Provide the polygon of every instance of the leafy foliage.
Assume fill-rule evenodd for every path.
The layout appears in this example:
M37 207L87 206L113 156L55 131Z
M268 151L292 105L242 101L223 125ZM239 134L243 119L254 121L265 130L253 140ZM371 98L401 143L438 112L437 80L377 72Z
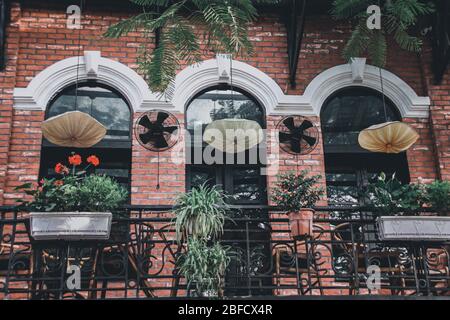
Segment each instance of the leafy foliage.
M343 55L345 59L349 61L352 57L358 57L367 52L374 65L381 67L385 65L387 50L386 37L391 35L400 47L405 50L415 52L420 52L422 45L422 40L415 36L411 35L411 29L417 22L420 17L431 13L435 10L432 3L419 0L397 0L385 1L381 9L381 29L370 30L367 26L367 20L369 16L366 11L369 6L375 3L370 0L334 0L333 4L332 15L337 19L350 20L354 23L354 28L351 36L344 49Z
M272 192L272 199L276 205L282 208L288 212L296 212L303 208L312 208L324 193L323 189L316 186L321 178L321 175L309 176L307 170L302 170L298 175L294 173L289 173L278 176L278 182Z
M177 198L175 211L176 219L175 225L178 240L185 239L191 236L195 239L200 239L207 240L213 238L218 238L223 232L223 227L225 219L227 206L225 201L226 195L219 189L215 186L211 187L203 184L187 192L182 194Z
M402 184L394 175L388 179L384 173L381 173L375 182L369 184L364 192L365 197L369 200L369 206L382 215L418 215L420 211L425 205L437 210L446 210L450 201L448 198L450 187L449 183L435 182L429 185L415 184Z
M427 204L433 208L441 215L448 215L450 212L450 181L434 181L434 182L426 186L426 196L425 196Z
M181 273L186 279L189 288L190 290L194 285L198 295L203 295L208 293L211 295L221 294L221 290L225 271L230 261L231 248L222 246L219 241L220 236L222 235L228 207L225 201L227 197L222 191L215 186L211 187L203 184L188 192L180 195L177 199L175 209L176 220L175 227L178 241L185 241L187 251L180 256L176 261Z
M203 53L200 43L206 43L206 49L216 52L224 52L243 55L252 53L252 46L248 38L248 24L256 19L257 13L252 0L180 0L176 1L160 0L129 0L132 2L143 7L144 12L109 27L105 34L106 37L117 38L133 31L143 31L147 43L142 46L139 62L140 69L145 75L151 89L156 92L163 92L168 88L175 77L177 69L182 62L190 64L200 61ZM150 53L147 44L152 43L153 33L160 31L160 40L157 47ZM278 3L278 0L259 0L258 3Z
M189 289L195 286L197 293L201 294L208 293L217 293L221 296L220 289L222 288L225 271L231 259L230 256L230 248L223 246L219 243L215 243L212 245L208 245L204 240L196 239L189 239L187 245L187 252L179 257L177 262L180 269L180 273L186 278L188 290Z
M76 170L82 159L77 155L73 155L69 160L74 157L78 157L79 162L72 162L72 170L58 162L55 171L60 174L60 178L55 178L49 179L45 178L41 180L37 188L35 188L29 183L16 187L16 190L24 190L24 192L32 197L32 201L19 200L22 206L29 210L41 212L63 212L76 211L99 212L107 212L116 210L119 206L125 202L127 198L127 191L111 178L104 175L86 174L88 166L98 166L99 162L98 157L92 156L86 160L91 163L82 170Z

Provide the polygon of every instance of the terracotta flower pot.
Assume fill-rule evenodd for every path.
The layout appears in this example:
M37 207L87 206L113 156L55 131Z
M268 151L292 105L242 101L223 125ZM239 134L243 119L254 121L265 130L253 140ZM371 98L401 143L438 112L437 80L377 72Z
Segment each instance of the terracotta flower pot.
M313 231L313 215L315 211L312 209L307 208L303 208L298 212L293 212L289 213L291 236L294 238L304 238L312 235Z

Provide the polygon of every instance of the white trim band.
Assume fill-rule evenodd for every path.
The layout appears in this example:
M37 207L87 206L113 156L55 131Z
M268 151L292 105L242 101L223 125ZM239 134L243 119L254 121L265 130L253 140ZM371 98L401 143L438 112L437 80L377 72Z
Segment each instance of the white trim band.
M143 78L130 68L125 65L113 60L101 57L100 51L85 51L83 57L73 57L62 60L50 66L35 76L26 88L15 88L13 93L14 101L14 108L18 109L35 110L45 110L50 101L59 91L68 86L75 84L77 76L78 59L80 64L78 78L80 82L87 80L95 80L106 85L108 85L119 91L128 101L135 112L160 106L161 104L156 95L152 94Z
M233 86L242 89L255 97L265 107L267 115L284 114L295 114L309 116L320 116L320 110L326 99L338 90L351 86L361 86L381 91L379 68L369 65L362 66L357 79L354 78L350 64L339 65L326 70L315 77L307 87L303 95L285 95L277 83L261 70L243 62L227 59L227 55L221 55L216 59L207 60L184 69L177 75L172 93L172 100L167 102L158 94L152 93L143 78L130 68L116 61L102 57L98 51L86 51L80 59L79 80L93 79L116 89L127 99L135 112L158 108L183 113L188 103L196 94L210 87L225 83L230 84L232 78ZM76 82L78 57L71 57L58 62L50 66L38 74L29 84L27 88L14 88L14 109L45 110L49 102L58 91ZM402 117L423 118L428 117L430 102L429 97L419 97L409 85L394 74L386 70L382 70L385 94L398 108ZM225 71L232 66L232 75Z

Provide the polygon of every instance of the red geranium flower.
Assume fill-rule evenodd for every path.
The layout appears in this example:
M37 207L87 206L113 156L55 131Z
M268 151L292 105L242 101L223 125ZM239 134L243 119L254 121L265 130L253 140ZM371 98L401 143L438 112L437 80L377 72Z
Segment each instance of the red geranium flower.
M82 161L81 156L77 154L74 154L68 158L70 164L76 166L80 165Z
M93 155L92 155L87 158L87 162L91 164L96 167L98 166L100 162L97 156Z
M54 182L54 185L57 186L61 186L65 183L64 182L63 180L58 180Z
M60 163L58 163L55 167L55 172L59 174L64 174L69 172L68 168L62 164Z

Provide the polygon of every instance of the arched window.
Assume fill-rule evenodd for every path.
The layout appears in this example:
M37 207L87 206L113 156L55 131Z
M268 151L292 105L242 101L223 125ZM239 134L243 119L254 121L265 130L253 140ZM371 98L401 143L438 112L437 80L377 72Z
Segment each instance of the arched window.
M186 168L188 177L187 184L187 189L205 182L222 186L227 193L234 196L234 203L239 204L266 204L267 200L266 193L266 177L260 172L264 165L260 159L265 159L263 154L258 154L258 163L239 163L231 164L227 163L208 165L204 163L193 163L194 156ZM192 99L187 108L186 115L186 127L193 136L194 128L202 128L202 134L206 126L216 120L229 119L243 119L256 121L264 130L265 126L265 114L263 109L254 98L242 91L225 87L215 87L202 92ZM192 145L187 147L192 148L195 138L191 140ZM262 148L258 148L258 152L261 153ZM250 157L246 156L246 162ZM191 149L191 153L196 152ZM206 145L207 144L203 144L203 149Z
M44 138L42 148L40 174L41 177L50 177L55 174L54 167L57 162L63 161L73 152L79 153L85 158L93 153L101 159L101 164L96 170L97 173L103 173L115 178L120 183L129 188L130 181L131 161L131 113L130 108L126 100L115 90L106 86L93 82L79 84L77 91L75 86L67 87L56 94L47 107L46 119L70 111L77 110L89 114L101 123L107 128L107 133L104 139L97 144L90 148L67 148L54 145Z
M238 155L234 153L232 163L226 159L221 163L207 164L202 158L200 164L191 157L194 161L186 165L187 179L187 188L189 189L205 182L219 186L231 197L226 200L238 207L238 210L231 210L228 214L268 220L268 213L265 207L267 203L267 196L266 177L263 170L265 163L265 144L263 140L260 145L239 154L246 157L244 163L236 162ZM265 126L265 111L256 100L245 92L227 87L215 87L200 93L188 104L186 112L186 126L191 135L195 132L195 136L188 142L187 151L191 153L205 150L207 143L198 144L198 133L203 134L207 125L216 121L226 119L242 119L256 121L264 130ZM245 266L246 254L250 254L249 259L254 256L259 256L258 264L253 271L257 274L265 271L270 265L270 238L269 227L265 228L263 223L250 223L243 226L240 221L235 223L228 221L222 239L226 243L241 248L236 252L243 252L239 259L232 259L225 277L225 295L236 296L244 294L261 295L271 294L271 290L256 288L244 289L250 278L242 276L242 271ZM269 287L272 282L272 278L268 277L264 279L256 279L261 287ZM258 153L256 162L249 161L250 157L250 151L254 152Z
M360 131L372 125L388 121L400 121L401 117L396 107L390 100L386 98L386 114L383 104L383 99L381 93L367 88L351 87L337 92L327 99L321 110L321 121L324 145L325 161L328 197L330 204L359 204L358 194L362 186L382 172L389 174L396 173L397 177L405 182L409 181L409 172L405 153L397 154L386 154L369 152L361 148L358 143L358 136Z

